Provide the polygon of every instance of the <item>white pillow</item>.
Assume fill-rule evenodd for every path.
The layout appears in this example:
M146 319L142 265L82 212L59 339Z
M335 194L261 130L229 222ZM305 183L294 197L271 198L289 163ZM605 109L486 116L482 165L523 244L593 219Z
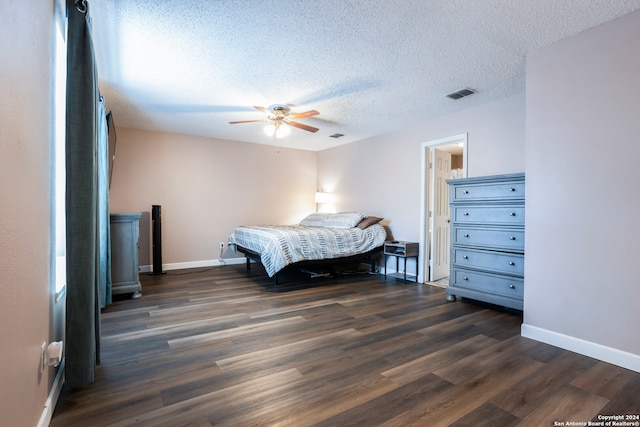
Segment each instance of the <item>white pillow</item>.
M323 225L324 227L333 228L351 228L356 227L359 222L367 216L361 213L351 212L342 212L340 213L333 214L324 220Z
M323 227L324 225L324 221L332 214L328 213L311 213L298 224L304 226L308 226Z

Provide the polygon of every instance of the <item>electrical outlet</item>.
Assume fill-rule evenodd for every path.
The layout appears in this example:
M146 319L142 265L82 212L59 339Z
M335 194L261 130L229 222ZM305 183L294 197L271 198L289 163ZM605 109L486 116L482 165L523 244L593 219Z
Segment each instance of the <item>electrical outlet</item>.
M219 244L219 248L222 249L224 248L224 242L220 242Z
M43 342L41 346L40 363L40 373L42 373L45 369L47 365L47 343Z

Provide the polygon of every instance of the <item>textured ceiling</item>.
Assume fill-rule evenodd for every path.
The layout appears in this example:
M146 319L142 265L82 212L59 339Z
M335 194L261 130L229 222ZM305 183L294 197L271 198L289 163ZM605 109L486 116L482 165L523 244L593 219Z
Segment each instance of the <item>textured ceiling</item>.
M93 0L90 6L101 91L119 126L315 150L348 143L395 130L423 120L470 107L524 91L526 53L640 8L640 0L327 0L310 2L297 0L128 0ZM274 104L287 104L293 113L315 109L321 114L298 121L320 129L316 134L293 128L290 136L277 140L264 134L262 123L228 125L229 121L260 119L265 116L251 106L269 107ZM444 96L466 86L478 92L457 102ZM338 140L328 136L337 133L346 135Z

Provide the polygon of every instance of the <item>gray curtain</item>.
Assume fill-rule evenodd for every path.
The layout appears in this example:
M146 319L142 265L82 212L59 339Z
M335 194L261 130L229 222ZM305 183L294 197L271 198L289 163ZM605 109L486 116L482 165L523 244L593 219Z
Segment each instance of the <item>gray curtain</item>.
M97 275L99 295L99 307L103 308L112 302L112 293L110 243L110 220L108 199L109 179L109 163L108 128L106 118L106 110L104 98L100 96L99 100L98 125L98 218L97 234L99 250L97 255L98 275Z
M108 188L107 171L104 178L100 175L109 169L101 166L102 159L108 157L107 137L99 133L106 130L104 111L98 89L96 68L91 31L91 24L88 1L67 0L68 22L67 51L66 166L67 286L66 319L66 353L65 374L66 382L74 388L93 382L96 367L99 362L100 320L100 307L110 301L110 289L107 296L108 254L108 206L106 200ZM105 155L100 154L103 149L107 150Z

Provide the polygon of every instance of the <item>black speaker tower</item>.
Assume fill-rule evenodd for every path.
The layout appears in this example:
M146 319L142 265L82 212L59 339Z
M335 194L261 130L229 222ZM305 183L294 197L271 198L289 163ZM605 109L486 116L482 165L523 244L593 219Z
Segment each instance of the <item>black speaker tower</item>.
M161 227L161 205L152 205L152 245L153 267L152 275L158 275L165 274L162 270L162 250Z

